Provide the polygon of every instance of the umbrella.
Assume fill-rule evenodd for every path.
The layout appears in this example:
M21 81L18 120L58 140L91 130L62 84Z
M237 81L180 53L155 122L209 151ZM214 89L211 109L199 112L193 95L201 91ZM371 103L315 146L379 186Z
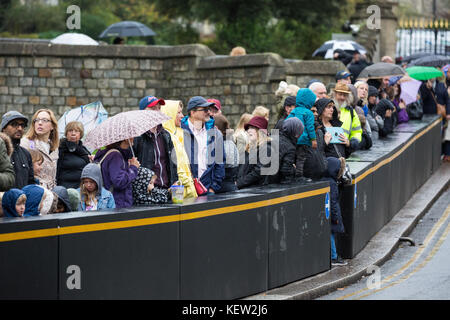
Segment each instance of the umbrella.
M413 54L412 54L402 59L402 63L408 63L414 60L430 55L430 53L428 52L418 52Z
M170 119L170 117L159 111L153 110L132 110L134 111L122 112L109 118L92 130L89 133L86 137L84 144L93 149L97 149L114 143L120 141L137 137L154 127Z
M414 66L406 68L406 72L408 73L410 77L415 79L418 80L427 80L435 78L440 77L443 75L442 71L438 69L433 67L419 66Z
M145 25L139 22L133 21L123 21L111 25L107 28L100 34L99 38L112 37L122 37L141 36L145 37L146 36L155 36L156 34L155 32Z
M330 40L325 42L322 46L315 50L312 56L321 56L327 59L333 59L333 54L335 50L340 49L351 53L356 52L363 54L365 54L367 51L363 46L354 41L348 40Z
M422 83L423 82L405 76L399 81L401 89L400 99L402 99L405 103L407 105L416 101L417 101L417 94Z
M402 76L406 74L404 69L397 65L392 63L378 62L367 67L362 70L358 77L358 79L366 78L373 79L387 77L398 76Z
M59 134L60 138L64 137L66 124L72 121L77 121L82 123L84 128L84 134L85 138L90 131L108 118L108 113L105 109L100 101L98 101L82 106L77 107L70 110L66 111L58 121L58 126Z
M416 59L410 62L408 66L424 66L437 67L441 67L445 65L450 63L450 56L436 55L429 55L424 57Z
M77 45L99 45L99 43L88 36L84 34L78 33L64 33L55 38L49 41L51 42L49 43L56 44Z

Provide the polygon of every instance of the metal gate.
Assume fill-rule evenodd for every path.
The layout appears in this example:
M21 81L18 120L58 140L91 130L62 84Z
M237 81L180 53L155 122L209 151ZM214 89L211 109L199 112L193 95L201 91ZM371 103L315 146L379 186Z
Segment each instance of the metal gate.
M417 52L427 52L442 55L450 55L450 36L449 21L442 19L427 19L414 19L399 20L399 27L397 30L397 34L396 57L405 57Z

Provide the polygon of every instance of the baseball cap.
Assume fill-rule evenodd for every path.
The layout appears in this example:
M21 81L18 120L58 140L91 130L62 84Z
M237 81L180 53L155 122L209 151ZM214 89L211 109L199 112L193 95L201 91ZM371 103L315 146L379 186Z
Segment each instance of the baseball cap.
M336 77L335 75L336 81L342 79L344 79L352 75L351 74L351 73L346 72L345 70L340 70L342 71L337 72Z
M159 99L153 96L147 96L143 98L142 98L139 103L139 109L142 110L147 109L145 108L150 108L154 106L159 103L161 105L165 105L165 101L163 99Z
M13 120L18 119L22 119L25 121L26 125L28 124L28 120L24 115L17 111L9 111L2 116L1 126L1 130L3 130L8 124L10 122Z
M215 107L219 110L221 110L221 104L219 100L215 99L207 99L207 102L211 102L215 104L211 107Z
M199 107L210 107L215 104L212 102L208 102L204 97L200 96L194 96L188 101L187 110L188 112L194 108Z

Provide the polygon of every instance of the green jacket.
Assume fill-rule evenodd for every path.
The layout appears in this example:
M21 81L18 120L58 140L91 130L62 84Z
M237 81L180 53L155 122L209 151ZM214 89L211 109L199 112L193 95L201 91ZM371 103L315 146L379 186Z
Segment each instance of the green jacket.
M14 187L15 181L15 173L13 167L11 163L10 156L13 151L13 147L9 137L2 133L0 133L0 191L7 191Z

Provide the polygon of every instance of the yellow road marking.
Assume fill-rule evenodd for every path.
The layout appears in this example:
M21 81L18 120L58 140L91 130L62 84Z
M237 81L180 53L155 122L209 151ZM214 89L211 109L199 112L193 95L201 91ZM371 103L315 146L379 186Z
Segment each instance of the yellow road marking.
M393 274L391 276L387 277L381 281L381 285L387 283L392 279L397 277L406 271L423 253L435 235L445 222L448 218L450 214L450 204L444 213L441 217L436 223L428 234L424 241L422 246L417 250L407 263L406 263L398 270ZM335 300L343 300L362 293L371 289L367 288L365 288L360 290L353 293L348 294L338 298Z
M314 196L324 194L330 191L329 187L319 189L286 196L238 205L200 211L178 215L175 215L129 220L90 224L66 227L59 227L28 231L15 232L11 233L0 234L0 242L46 237L70 234L126 228L173 222L183 221L217 215L242 211L268 206L300 199Z
M368 293L355 299L355 300L359 300L366 297L398 284L402 283L424 267L434 256L437 252L447 237L449 232L450 232L450 223L446 228L443 234L435 245L430 253L423 262L418 265L415 269L408 274L398 280L395 281L384 287Z

